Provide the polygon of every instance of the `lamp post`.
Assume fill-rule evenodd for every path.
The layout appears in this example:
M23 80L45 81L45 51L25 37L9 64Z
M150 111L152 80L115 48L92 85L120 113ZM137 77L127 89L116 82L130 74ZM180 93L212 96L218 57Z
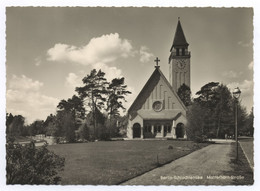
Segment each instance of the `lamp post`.
M237 112L238 108L238 100L240 96L241 92L239 88L237 88L239 87L235 88L233 92L233 96L235 99L235 132L236 148L236 161L238 161L238 133L237 120L238 110Z

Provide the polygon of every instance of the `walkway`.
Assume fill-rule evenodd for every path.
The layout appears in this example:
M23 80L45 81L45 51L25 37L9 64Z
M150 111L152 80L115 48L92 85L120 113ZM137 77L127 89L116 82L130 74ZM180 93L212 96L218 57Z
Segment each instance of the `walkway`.
M171 163L155 169L142 175L123 183L122 185L228 185L232 184L232 180L229 177L225 178L223 172L227 171L232 172L232 169L229 164L230 160L231 145L231 141L227 141L219 144L213 144L203 148L188 155L172 162ZM234 176L238 176L236 173Z

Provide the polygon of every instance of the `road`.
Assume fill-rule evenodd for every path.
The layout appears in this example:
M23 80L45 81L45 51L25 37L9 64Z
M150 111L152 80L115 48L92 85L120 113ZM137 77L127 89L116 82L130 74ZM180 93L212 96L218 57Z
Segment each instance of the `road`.
M219 144L214 144L210 145L181 158L161 167L155 169L142 175L123 183L122 185L232 185L232 180L228 177L224 177L224 172L232 172L230 165L231 142L223 142ZM230 176L235 176L239 178L237 173Z

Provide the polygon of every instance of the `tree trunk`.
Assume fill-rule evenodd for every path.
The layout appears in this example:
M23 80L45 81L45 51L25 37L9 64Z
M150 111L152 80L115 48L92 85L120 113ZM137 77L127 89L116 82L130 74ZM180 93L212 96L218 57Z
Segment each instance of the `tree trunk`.
M218 126L216 134L216 138L218 138L220 129L220 119L221 117L219 115L218 120Z
M111 113L110 115L109 121L108 130L109 138L111 138Z
M91 97L92 101L92 111L93 113L92 112L93 122L93 131L94 139L96 139L96 108L93 95L93 91L91 96L93 97Z

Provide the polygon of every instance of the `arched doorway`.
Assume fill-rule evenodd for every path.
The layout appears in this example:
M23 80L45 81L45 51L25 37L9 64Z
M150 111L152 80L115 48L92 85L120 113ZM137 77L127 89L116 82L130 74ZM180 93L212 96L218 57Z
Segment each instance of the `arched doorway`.
M141 136L141 125L139 123L135 123L133 126L133 138L140 138Z
M176 127L176 137L179 138L184 138L185 131L184 126L184 124L182 123L178 123Z

